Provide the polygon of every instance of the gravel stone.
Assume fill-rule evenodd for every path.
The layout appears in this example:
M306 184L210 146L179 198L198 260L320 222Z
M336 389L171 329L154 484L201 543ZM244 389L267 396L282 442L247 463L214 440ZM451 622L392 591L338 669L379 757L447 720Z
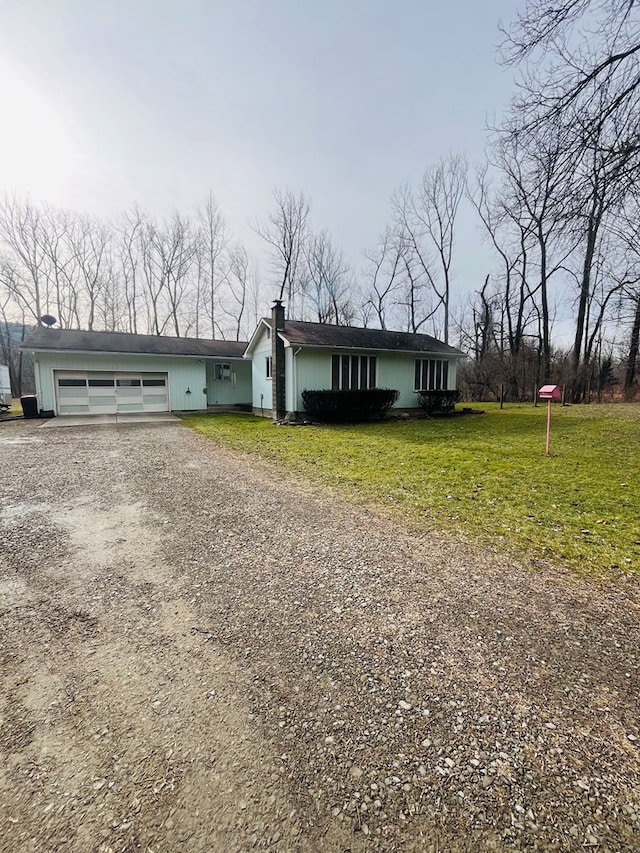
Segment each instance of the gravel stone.
M640 586L637 578L618 575L606 582L587 582L523 555L519 560L356 506L267 462L232 453L179 425L42 429L37 421L0 424L0 454L5 475L0 491L0 719L0 764L3 768L0 850L85 850L294 851L575 851L588 847L620 851L640 850L640 789L639 712Z

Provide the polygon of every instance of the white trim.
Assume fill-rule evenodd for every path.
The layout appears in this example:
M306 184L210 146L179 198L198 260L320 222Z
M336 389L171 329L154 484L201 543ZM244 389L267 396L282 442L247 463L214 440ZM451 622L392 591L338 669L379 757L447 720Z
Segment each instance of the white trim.
M262 332L264 327L271 329L271 322L265 318L261 318L244 351L242 358L249 358L253 351Z

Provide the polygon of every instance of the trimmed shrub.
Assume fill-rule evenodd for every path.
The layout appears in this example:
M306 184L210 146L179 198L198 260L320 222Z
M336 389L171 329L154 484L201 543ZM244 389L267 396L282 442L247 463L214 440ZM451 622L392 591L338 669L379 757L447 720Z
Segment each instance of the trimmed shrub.
M429 391L419 391L418 394L420 405L429 415L438 414L449 414L453 412L455 408L455 404L459 401L461 395L460 391L450 390L433 390Z
M337 423L354 422L383 418L399 397L399 391L390 389L370 389L366 390L306 390L301 393L306 412L314 420Z

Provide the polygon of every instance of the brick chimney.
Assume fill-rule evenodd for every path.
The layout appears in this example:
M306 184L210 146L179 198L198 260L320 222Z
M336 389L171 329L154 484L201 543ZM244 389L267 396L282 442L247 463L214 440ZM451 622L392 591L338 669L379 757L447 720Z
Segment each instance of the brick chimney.
M281 300L275 300L272 307L271 333L272 349L272 416L274 420L282 420L286 415L285 366L285 352L284 343L278 333L285 330L285 311Z

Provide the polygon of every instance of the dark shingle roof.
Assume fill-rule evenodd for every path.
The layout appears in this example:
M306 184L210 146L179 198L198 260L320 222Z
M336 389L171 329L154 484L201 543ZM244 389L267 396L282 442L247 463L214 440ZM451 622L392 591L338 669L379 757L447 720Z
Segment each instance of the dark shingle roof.
M115 332L68 330L39 327L35 329L25 340L21 348L37 351L96 352L115 353L236 358L241 358L247 344L242 342L134 334Z
M351 349L361 349L406 352L420 352L464 356L463 352L440 341L430 335L347 326L342 326L287 320L282 336L293 345L299 345Z

